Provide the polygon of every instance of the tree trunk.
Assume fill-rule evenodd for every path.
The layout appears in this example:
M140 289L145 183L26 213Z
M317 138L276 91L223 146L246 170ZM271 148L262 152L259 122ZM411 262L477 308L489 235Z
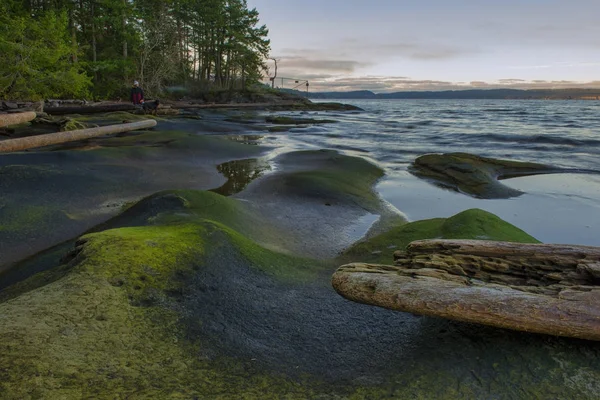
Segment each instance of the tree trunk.
M30 121L36 118L36 112L21 112L19 113L4 113L0 114L0 127L15 125Z
M0 141L0 153L5 152L11 152L18 151L45 146L73 141L81 140L93 137L154 127L158 123L154 120L145 120L136 122L77 130L64 132L60 132Z

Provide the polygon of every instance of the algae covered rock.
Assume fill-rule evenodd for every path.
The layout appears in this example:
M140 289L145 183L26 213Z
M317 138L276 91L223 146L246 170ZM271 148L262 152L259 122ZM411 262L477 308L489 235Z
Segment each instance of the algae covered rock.
M337 269L332 279L334 288L343 296L354 301L396 310L518 330L589 339L600 341L600 287L597 275L597 266L600 261L600 249L586 246L544 245L518 228L483 210L471 209L449 218L418 221L404 225L352 247L339 259L343 262L354 261ZM391 265L391 249L397 249L394 253L394 265Z
M371 399L387 397L448 399L522 396L592 398L598 387L599 350L582 343L524 337L492 329L468 326L350 303L331 290L327 279L334 265L262 247L254 239L284 245L276 239L291 234L272 225L250 203L203 191L168 191L149 196L103 226L101 231L84 236L60 266L41 273L0 292L0 389L3 398L262 398L271 399L342 398Z
M527 243L539 243L539 241L517 227L484 210L478 209L469 209L448 218L439 218L417 221L399 225L379 235L357 243L349 248L337 259L341 262L363 262L384 264L393 262L393 251L404 249L411 241L426 239L469 239L505 241Z
M464 193L474 197L490 199L507 198L520 196L523 192L503 185L498 180L530 175L565 172L565 170L547 165L525 162L487 158L465 153L450 153L446 154L429 154L418 157L413 163L410 170L413 174L421 178L433 181L437 185Z

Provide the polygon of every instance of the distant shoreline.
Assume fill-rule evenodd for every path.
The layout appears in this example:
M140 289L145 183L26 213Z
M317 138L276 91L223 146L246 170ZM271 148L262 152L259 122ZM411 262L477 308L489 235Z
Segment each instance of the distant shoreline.
M292 90L282 89L285 91L313 99L388 99L496 99L519 100L600 100L600 89L540 89L530 90L508 89L479 89L436 91L408 91L388 93L376 93L364 90L358 91L336 92L318 92L308 93Z

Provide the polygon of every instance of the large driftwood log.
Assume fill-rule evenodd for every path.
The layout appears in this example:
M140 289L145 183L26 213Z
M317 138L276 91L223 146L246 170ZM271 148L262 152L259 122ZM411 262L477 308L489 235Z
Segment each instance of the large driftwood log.
M30 121L36 118L36 113L31 111L27 112L11 113L0 113L0 127L8 126L13 125L19 124Z
M65 106L51 107L49 106L44 108L44 112L53 115L78 114L103 113L107 112L126 111L136 110L136 106L132 104L123 103L121 104L110 104L90 106Z
M157 121L150 119L131 123L105 126L71 131L53 133L7 140L0 141L0 152L11 152L16 151L73 141L86 139L88 138L110 134L126 132L141 129L150 128L156 126Z
M554 245L462 240L427 240L410 243L406 252L395 252L395 266L354 263L342 266L335 272L332 282L336 291L350 300L396 310L523 331L596 340L600 340L600 247Z

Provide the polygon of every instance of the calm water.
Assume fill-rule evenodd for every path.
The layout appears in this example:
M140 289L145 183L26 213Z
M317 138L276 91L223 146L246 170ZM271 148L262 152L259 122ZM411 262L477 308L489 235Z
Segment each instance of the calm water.
M408 165L418 156L428 153L461 151L483 156L544 163L562 167L600 171L600 101L522 101L500 100L348 100L343 102L359 106L366 111L358 113L309 113L311 118L327 115L340 123L293 129L289 133L275 135L264 139L295 148L327 148L365 157L377 163L386 170L386 178L377 186L381 195L411 220L449 216L468 208L476 207L488 210L513 223L545 242L555 242L600 245L600 174L563 174L512 179L502 182L527 193L519 197L506 200L482 200L441 189L414 177L407 172Z

